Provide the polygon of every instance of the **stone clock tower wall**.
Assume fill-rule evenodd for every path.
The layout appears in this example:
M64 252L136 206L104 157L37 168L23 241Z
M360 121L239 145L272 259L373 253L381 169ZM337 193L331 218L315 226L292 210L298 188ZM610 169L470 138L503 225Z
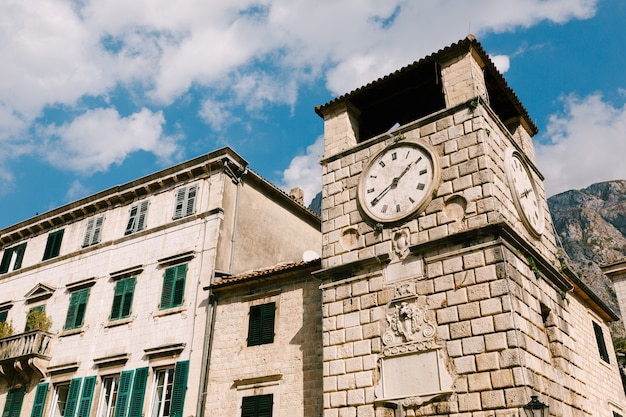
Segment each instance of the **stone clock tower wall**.
M606 322L617 317L598 300L593 298L566 265L562 265L551 223L540 171L535 165L531 138L537 129L476 40L470 37L316 109L325 122L322 218L323 246L322 269L317 275L322 280L323 316L324 405L326 417L422 415L516 415L533 394L550 406L551 415L607 415L612 411L622 413L624 396ZM384 149L400 141L418 142L431 150L439 171L424 209L395 223L381 223L366 217L358 199L358 188L364 168ZM536 188L519 191L507 175L507 152L520 155ZM545 227L538 232L527 225L515 200L527 197L533 191ZM604 336L609 363L598 357L598 333ZM388 188L395 189L396 177Z

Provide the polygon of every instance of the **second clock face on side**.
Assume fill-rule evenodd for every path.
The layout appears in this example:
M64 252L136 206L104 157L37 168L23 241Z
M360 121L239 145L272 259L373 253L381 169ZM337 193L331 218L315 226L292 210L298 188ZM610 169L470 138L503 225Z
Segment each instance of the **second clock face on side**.
M505 160L507 177L512 194L514 203L521 217L524 224L531 233L538 237L543 233L545 221L544 214L535 183L531 174L530 170L518 152L509 148Z
M431 200L434 182L437 177L437 166L431 152L424 146L415 142L403 141L387 147L373 158L364 170L361 176L358 191L358 201L365 214L374 221L385 223L395 223L409 218L423 208Z

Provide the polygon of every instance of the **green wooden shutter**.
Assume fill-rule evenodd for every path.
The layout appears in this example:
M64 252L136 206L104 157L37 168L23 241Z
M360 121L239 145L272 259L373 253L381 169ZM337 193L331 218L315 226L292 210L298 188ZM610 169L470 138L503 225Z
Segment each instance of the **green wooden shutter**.
M96 379L95 375L90 377L86 377L84 380L82 392L78 409L77 417L89 417L94 392L94 388L96 383Z
M60 249L64 232L64 228L55 232L53 232L48 235L48 239L45 247L43 260L49 259L58 256Z
M37 387L33 407L31 413L31 417L42 417L49 386L49 383L40 383Z
M165 271L161 298L160 305L160 309L166 309L172 307L172 295L174 283L176 272L175 268L167 268Z
M8 310L2 310L4 311L0 311L0 323L6 321L8 314Z
M115 406L115 412L114 417L126 417L127 408L129 400L131 385L134 372L135 371L131 370L127 371L122 371L119 382L118 394Z
M15 388L8 390L4 409L1 417L19 417L24 396L25 392L25 386L20 388Z
M72 293L64 327L65 330L69 330L79 328L83 325L85 312L90 291L90 288L79 290Z
M175 207L175 212L173 218L176 219L181 218L183 215L183 209L186 193L186 188L179 188L177 191Z
M138 206L136 205L137 206L132 206L130 210L129 220L125 231L125 235L131 234L131 233L135 231L135 224L136 226L137 216Z
M187 264L176 266L174 282L171 307L183 305L186 278L187 268Z
M90 245L91 240L94 227L95 219L94 220L93 218L88 220L87 226L84 237L82 246L85 247L89 245Z
M13 270L16 270L21 268L23 259L24 256L27 243L23 241L23 243L15 247L14 252L15 250L16 256L15 262L14 265Z
M144 229L145 228L147 213L149 202L150 201L145 201L141 203L137 222L136 231L139 231Z
M95 244L100 242L101 238L102 228L104 220L104 216L101 216L96 219L92 238L90 242L90 244Z
M265 395L245 397L242 400L242 417L272 417L273 395L269 394L270 395Z
M185 397L187 388L187 383L189 367L189 361L181 361L176 363L171 404L170 413L170 417L182 417Z
M250 307L249 318L248 341L248 346L260 345L261 344L272 343L274 339L275 304L274 302Z
M275 303L273 302L261 306L261 343L273 343L274 339L274 331L275 309Z
M606 346L602 329L598 323L593 322L593 326L596 339L600 356L606 363L610 363L609 355Z
M3 255L2 260L0 263L0 274L8 272L14 249L12 248L6 248Z
M130 315L136 279L134 276L117 282L115 287L113 303L110 318L110 320L115 320L128 317Z
M195 211L197 191L198 186L194 185L187 188L186 203L185 216L192 215Z
M64 416L62 417L74 417L76 410L79 398L80 390L82 382L82 378L73 378L70 383Z
M132 277L125 280L125 290L122 303L121 304L121 318L129 317L131 312L135 286L136 282L136 277Z
M128 413L128 417L141 417L143 408L146 386L148 375L148 368L146 367L144 368L140 368L136 370L132 390L132 394L129 407Z

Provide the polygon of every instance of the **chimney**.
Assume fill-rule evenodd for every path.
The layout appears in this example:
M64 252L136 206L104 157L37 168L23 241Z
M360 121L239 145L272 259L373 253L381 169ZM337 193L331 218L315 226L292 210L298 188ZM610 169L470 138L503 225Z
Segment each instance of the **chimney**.
M302 189L296 187L290 190L289 195L291 198L301 205L304 205L304 193Z

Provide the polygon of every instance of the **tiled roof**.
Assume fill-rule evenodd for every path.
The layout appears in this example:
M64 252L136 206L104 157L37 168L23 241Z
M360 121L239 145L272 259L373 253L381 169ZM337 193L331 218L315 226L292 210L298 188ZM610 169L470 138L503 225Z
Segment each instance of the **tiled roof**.
M220 280L212 285L213 288L218 288L232 284L255 279L266 278L273 275L299 271L314 267L318 267L322 264L320 258L310 261L304 261L282 264L268 268L254 271L243 274L220 279Z

